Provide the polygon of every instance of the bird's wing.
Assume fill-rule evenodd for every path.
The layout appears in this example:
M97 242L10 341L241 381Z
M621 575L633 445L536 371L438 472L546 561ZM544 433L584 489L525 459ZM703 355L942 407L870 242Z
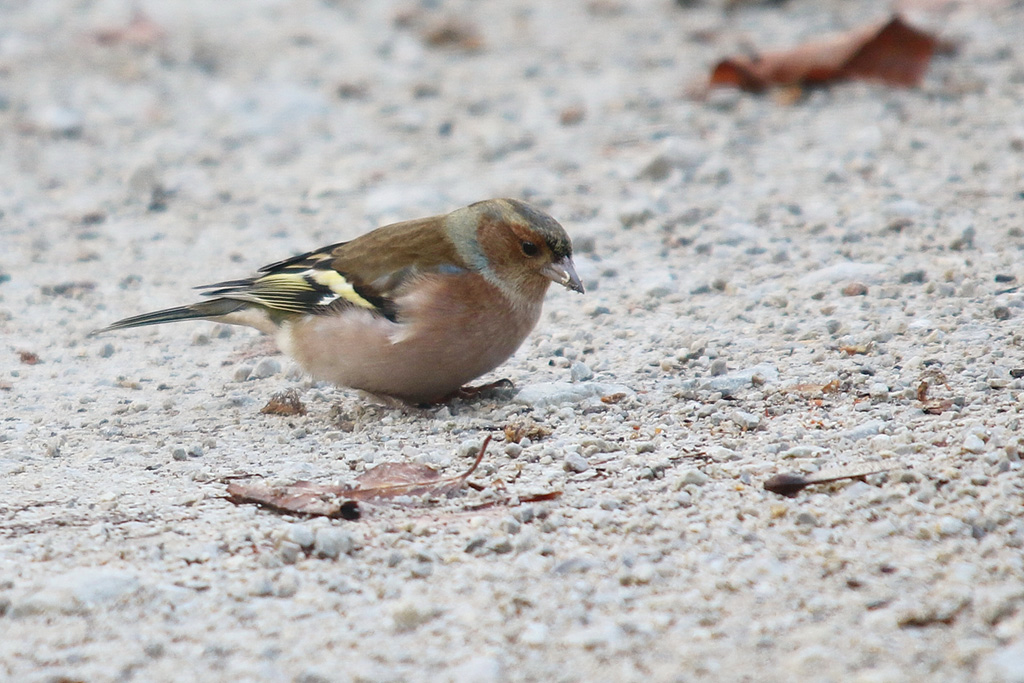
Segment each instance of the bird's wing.
M412 277L430 272L451 273L465 271L465 266L455 249L445 237L440 216L386 226L351 241L334 244L261 267L255 277L200 286L204 295L248 302L269 309L270 314L324 314L350 307L363 308L395 321L397 313L394 299L400 287Z

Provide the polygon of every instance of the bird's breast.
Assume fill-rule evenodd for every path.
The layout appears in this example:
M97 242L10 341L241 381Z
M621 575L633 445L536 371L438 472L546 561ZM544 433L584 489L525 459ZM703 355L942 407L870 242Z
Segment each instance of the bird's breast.
M387 320L364 309L350 308L328 315L309 315L285 325L278 336L282 348L315 377L345 386L416 402L437 400L501 364L514 353L538 321L542 301L513 305L500 291L477 274L432 274L408 283L396 297L397 321Z

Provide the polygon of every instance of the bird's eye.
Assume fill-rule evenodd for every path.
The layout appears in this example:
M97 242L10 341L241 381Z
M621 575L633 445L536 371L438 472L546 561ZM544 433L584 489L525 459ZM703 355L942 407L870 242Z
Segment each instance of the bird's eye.
M521 244L521 248L524 255L528 257L532 257L536 256L539 252L539 248L533 242L527 241L523 241Z

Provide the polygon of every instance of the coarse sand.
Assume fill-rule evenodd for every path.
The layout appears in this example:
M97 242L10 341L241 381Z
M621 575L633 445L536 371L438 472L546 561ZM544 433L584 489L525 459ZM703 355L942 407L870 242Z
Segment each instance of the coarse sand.
M462 681L854 681L1024 681L1024 542L1021 409L1024 404L1024 265L1024 4L997 0L906 1L907 19L957 45L936 57L918 89L851 82L793 97L722 90L695 99L693 87L723 55L785 46L886 18L890 6L874 1L762 3L583 0L159 2L36 0L0 4L0 680L9 681ZM264 264L389 223L445 212L485 197L525 198L555 215L573 236L585 297L552 288L540 325L513 358L482 381L510 378L519 391L421 410L310 381L255 331L198 322L86 336L117 318L193 301L193 286L247 275ZM465 470L487 434L495 438L470 487L454 495L363 506L361 520L292 517L226 499L226 484L251 474L268 483L343 482L384 461L427 463L448 476ZM780 473L872 475L810 486L789 499L763 489L765 479ZM294 389L306 415L261 414L272 395Z

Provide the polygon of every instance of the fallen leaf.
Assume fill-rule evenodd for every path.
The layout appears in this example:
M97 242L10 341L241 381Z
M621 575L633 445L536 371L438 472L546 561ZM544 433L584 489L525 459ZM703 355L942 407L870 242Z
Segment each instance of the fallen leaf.
M709 80L709 87L734 87L753 92L759 92L774 86L811 86L846 80L870 80L901 87L915 87L919 84L938 45L937 38L910 26L896 15L882 25L877 24L840 34L825 40L809 42L794 48L750 56L727 57L716 65Z
M306 415L306 409L299 398L298 393L295 389L289 389L272 396L268 402L260 411L261 414L269 414L287 416L302 415Z
M619 392L612 394L600 397L601 402L607 404L614 404L618 403L629 396L624 392Z
M326 486L307 481L298 481L292 484L283 486L274 486L261 482L240 482L234 481L228 484L227 491L230 501L236 504L253 503L281 513L309 516L320 516L353 520L360 518L360 512L357 501L344 498L338 487Z
M487 436L471 466L462 474L450 477L441 477L437 471L428 466L409 463L383 463L366 471L355 480L354 485L320 484L308 481L298 481L292 484L275 486L260 482L231 481L227 487L228 499L235 504L253 503L278 512L308 516L321 516L354 520L360 517L359 501L379 500L401 496L442 496L458 490L478 467L491 440L491 436Z
M485 439L476 458L467 471L460 475L444 478L434 469L426 465L411 463L383 463L366 471L355 479L357 486L345 492L348 497L358 500L372 500L400 496L445 495L462 487L468 478L478 467L492 438L489 434Z
M559 490L555 490L547 492L519 497L519 503L528 503L541 502L553 500L561 496L563 492Z
M17 351L21 363L27 365L37 365L40 361L38 354L26 350Z

